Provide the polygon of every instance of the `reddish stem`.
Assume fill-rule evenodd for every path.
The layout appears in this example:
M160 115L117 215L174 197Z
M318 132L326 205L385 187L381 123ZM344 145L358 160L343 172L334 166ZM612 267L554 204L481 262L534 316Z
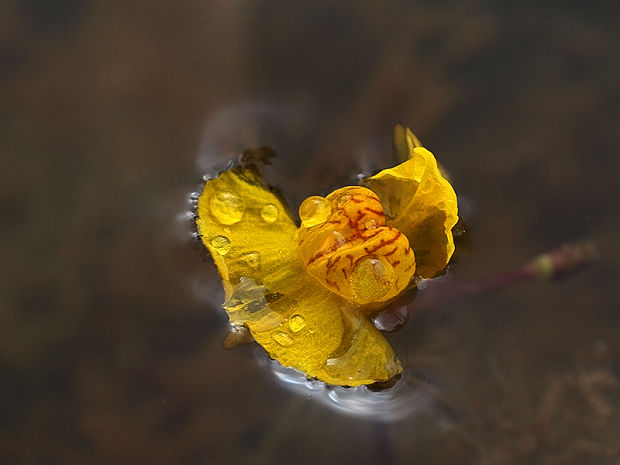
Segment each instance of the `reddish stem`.
M537 279L549 281L562 279L581 271L595 259L597 255L596 247L591 241L567 244L557 249L542 255L519 267L500 274L476 280L458 280L449 275L434 281L429 281L426 287L420 290L414 300L406 297L377 315L373 320L378 329L386 331L393 331L402 327L410 315L418 316L436 307L467 297L482 295L509 287L528 280Z

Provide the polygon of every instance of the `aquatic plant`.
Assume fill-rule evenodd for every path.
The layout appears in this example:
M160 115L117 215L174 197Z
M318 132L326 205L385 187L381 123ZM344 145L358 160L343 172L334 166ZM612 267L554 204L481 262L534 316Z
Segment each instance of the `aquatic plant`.
M324 197L312 196L303 201L299 209L301 225L297 224L278 195L262 180L255 162L247 160L206 182L198 201L197 225L202 241L213 257L223 282L226 298L224 305L233 326L247 328L254 339L276 360L330 384L355 386L389 380L403 370L388 342L368 318L412 290L421 278L432 278L443 271L454 251L452 229L458 220L456 195L449 182L442 176L434 156L422 146L410 130L398 125L395 131L395 150L406 161L361 181L360 186L343 187Z

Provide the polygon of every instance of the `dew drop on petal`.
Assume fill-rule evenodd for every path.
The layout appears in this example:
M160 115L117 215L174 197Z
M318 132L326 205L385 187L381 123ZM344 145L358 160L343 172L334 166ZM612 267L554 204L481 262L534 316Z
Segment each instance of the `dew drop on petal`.
M377 219L371 218L367 220L366 220L363 225L365 229L373 229L377 228L378 224L376 220Z
M280 345L285 347L290 346L292 345L294 341L293 340L288 334L282 331L277 331L272 334L272 336L273 340Z
M268 223L273 223L277 220L279 216L279 212L278 207L272 204L264 205L260 211L260 215L263 220Z
M231 225L239 222L242 218L245 211L245 204L239 195L234 192L228 190L224 190L215 193L210 199L209 205L211 213L219 223L226 225Z
M384 258L380 257L369 256L362 259L357 263L351 273L350 282L352 290L358 302L364 304L373 302L378 300L385 296L390 290L394 283L394 272L393 268Z
M239 259L249 267L255 271L259 271L261 266L260 255L258 252L250 252L240 256Z
M211 246L215 249L218 254L222 256L227 254L231 248L231 241L227 237L220 235L212 238L210 242Z
M334 242L337 247L340 247L346 244L346 240L343 234L338 231L333 231L332 233Z
M344 207L351 198L351 196L350 189L344 188L340 190L344 190L345 189L350 192L344 192L339 195L333 200L335 205L338 207Z
M305 199L300 206L299 211L299 215L303 226L307 228L324 223L329 217L331 213L331 206L328 200L319 196L312 196Z
M306 326L306 322L303 316L299 314L295 314L290 317L289 322L289 328L295 333L300 331Z

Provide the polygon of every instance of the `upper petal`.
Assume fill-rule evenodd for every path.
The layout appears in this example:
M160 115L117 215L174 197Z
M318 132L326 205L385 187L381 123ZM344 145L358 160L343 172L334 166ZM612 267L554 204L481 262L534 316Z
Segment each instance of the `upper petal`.
M408 237L416 259L417 274L425 278L431 278L444 269L454 251L454 243L451 229L458 220L458 209L456 195L451 185L441 174L433 154L421 146L411 131L407 130L406 141L410 158L396 167L384 170L374 176L363 180L362 184L377 193L385 210L388 225L398 229Z

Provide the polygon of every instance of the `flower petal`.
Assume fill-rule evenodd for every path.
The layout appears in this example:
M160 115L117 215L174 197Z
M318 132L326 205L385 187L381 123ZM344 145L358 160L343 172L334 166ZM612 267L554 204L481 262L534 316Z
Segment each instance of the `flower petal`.
M255 340L275 359L284 365L296 368L327 383L352 386L388 380L403 370L390 345L357 308L340 296L329 291L307 273L298 255L296 235L297 227L280 200L262 180L255 170L250 168L235 168L206 183L198 203L198 215L197 223L203 242L212 255L223 281L226 297L224 305L232 324L248 326Z
M303 202L300 208L301 226L298 232L300 257L308 272L328 289L359 305L367 306L369 310L396 297L407 288L415 270L415 259L406 236L396 229L386 225L386 220L380 200L375 193L365 187L349 186L337 190L326 197L310 197Z
M393 141L395 154L399 162L406 162L410 157L410 147L422 147L422 145L418 138L407 128L400 124L395 125Z
M454 251L454 243L451 230L458 220L458 209L456 195L451 185L441 174L433 154L425 148L419 146L419 142L412 132L407 129L406 138L410 158L396 167L384 170L374 176L365 179L360 183L372 190L380 197L387 219L387 225L396 228L406 235L414 252L417 267L416 274L426 278L433 277L444 269ZM399 145L397 132L396 146L402 145L402 137Z

